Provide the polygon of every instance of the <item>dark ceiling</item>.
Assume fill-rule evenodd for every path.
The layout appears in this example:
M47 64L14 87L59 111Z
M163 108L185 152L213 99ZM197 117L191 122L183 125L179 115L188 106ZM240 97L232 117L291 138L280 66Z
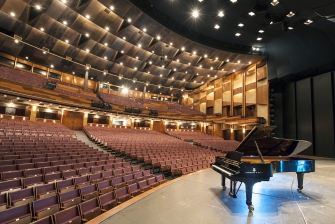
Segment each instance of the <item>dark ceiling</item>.
M168 0L27 0L0 0L0 51L22 58L28 57L30 61L70 73L84 77L86 63L91 65L89 78L96 81L107 82L119 86L124 85L134 89L143 90L145 83L149 83L147 90L154 93L181 96L183 89L190 90L204 83L230 74L268 57L270 78L284 80L287 76L291 79L313 75L321 71L333 68L335 59L335 24L331 21L335 6L334 1L324 0L314 1L310 0L300 1L279 0L279 4L275 6L270 5L271 1L237 0L236 4L228 0L206 0L200 1ZM190 15L193 6L199 8L199 19L193 19ZM14 34L23 40L14 44ZM308 19L314 20L310 25L302 24ZM219 9L225 14L222 18L217 16ZM296 14L290 18L285 15L291 11ZM214 30L214 24L218 24L220 28ZM43 48L49 52L43 55ZM289 27L294 30L282 31ZM252 11L256 16L248 15ZM238 23L243 23L243 27L239 27ZM264 34L258 31L264 29ZM258 36L263 39L257 41ZM238 38L236 32L241 34ZM258 51L252 47L258 47Z

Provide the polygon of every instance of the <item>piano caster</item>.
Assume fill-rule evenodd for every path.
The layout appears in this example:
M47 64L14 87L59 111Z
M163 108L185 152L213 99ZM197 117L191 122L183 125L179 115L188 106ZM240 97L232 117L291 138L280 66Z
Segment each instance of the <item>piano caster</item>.
M300 194L302 192L302 188L298 188L297 190Z
M254 210L254 209L253 205L250 205L248 206L249 212L253 212Z
M222 186L222 190L226 190L226 186Z

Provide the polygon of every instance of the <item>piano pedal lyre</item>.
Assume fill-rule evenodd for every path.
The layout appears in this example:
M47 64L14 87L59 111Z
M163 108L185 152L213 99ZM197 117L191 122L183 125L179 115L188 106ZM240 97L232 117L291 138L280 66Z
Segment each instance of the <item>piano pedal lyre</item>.
M237 194L241 186L242 182L241 181L239 185L237 189L236 186L239 181L232 181L231 179L230 184L230 189L229 196L235 198L237 198Z

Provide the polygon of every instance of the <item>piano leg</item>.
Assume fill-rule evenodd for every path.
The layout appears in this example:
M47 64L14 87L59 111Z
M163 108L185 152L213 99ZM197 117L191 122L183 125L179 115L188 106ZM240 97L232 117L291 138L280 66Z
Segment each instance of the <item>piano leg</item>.
M227 189L226 188L225 183L225 177L222 175L221 174L222 182L221 182L223 190Z
M298 188L297 191L300 192L302 191L303 187L303 183L304 173L298 172L297 173Z
M246 203L248 207L250 213L251 212L255 209L254 208L252 204L252 200L253 184L254 186L255 182L245 182L246 196Z

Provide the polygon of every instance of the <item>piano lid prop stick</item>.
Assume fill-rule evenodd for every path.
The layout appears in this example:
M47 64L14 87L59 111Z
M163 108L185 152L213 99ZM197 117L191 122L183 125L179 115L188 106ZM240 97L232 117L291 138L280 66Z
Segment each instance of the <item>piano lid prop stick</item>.
M255 139L253 138L252 138L256 146L257 151L260 157L260 159L263 165L264 164L265 164L262 154Z

